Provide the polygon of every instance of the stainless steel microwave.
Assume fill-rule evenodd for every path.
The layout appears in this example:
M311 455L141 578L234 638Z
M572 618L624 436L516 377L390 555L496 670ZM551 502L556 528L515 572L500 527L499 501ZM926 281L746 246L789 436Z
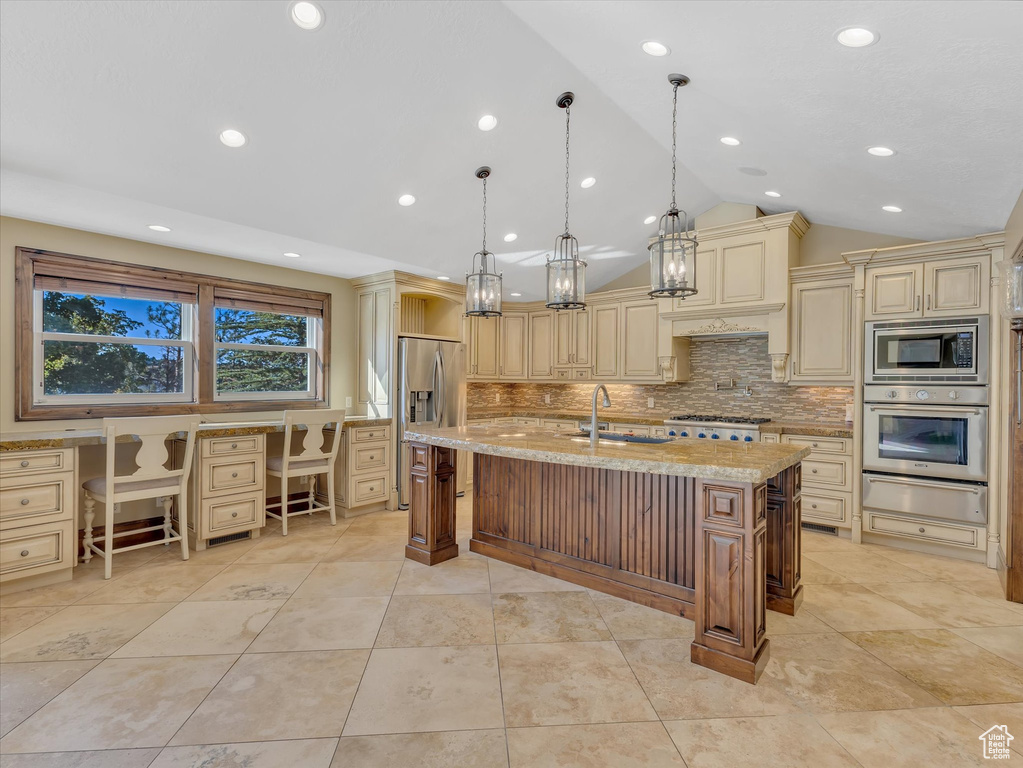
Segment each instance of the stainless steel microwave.
M987 317L968 317L964 318L920 319L866 323L865 354L865 384L928 382L953 382L961 384L986 385L988 381L988 357L989 321Z

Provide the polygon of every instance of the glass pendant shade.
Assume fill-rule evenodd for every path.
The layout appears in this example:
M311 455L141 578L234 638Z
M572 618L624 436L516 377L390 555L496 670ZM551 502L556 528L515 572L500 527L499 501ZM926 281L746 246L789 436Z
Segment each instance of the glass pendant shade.
M698 245L695 232L690 229L688 217L685 212L673 207L660 219L659 235L656 241L649 246L650 260L651 290L649 294L652 298L675 297L683 298L697 293L696 282L696 250Z
M1009 320L1023 320L1023 260L1010 260L1006 259L998 263L1002 285L1002 300L1000 310L1003 317Z
M486 317L500 316L502 312L502 275L489 271L489 258L492 254L485 251L475 253L472 266L476 269L477 259L480 261L478 270L468 274L466 280L466 315Z
M554 254L546 262L547 278L547 298L546 307L558 310L585 309L585 278L586 262L579 258L577 239L569 234L556 237Z

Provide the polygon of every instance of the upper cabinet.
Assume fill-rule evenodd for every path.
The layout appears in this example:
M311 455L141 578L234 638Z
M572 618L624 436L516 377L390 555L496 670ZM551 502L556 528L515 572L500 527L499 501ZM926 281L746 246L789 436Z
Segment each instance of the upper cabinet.
M554 348L555 342L554 311L548 310L528 314L529 339L528 350L528 379L533 380L554 379Z
M465 318L467 350L468 378L475 379L489 379L498 377L499 367L499 330L500 322L499 318L475 317Z
M698 246L696 258L696 281L697 293L684 299L674 299L674 308L679 309L686 309L698 306L717 304L718 300L717 294L718 276L718 249L716 245L709 245L702 243Z
M359 404L367 406L370 413L379 414L385 411L389 400L392 333L392 286L376 286L361 288L357 293L358 313L358 333L357 398Z
M853 332L853 277L851 268L837 278L793 282L791 296L791 334L792 346L790 384L854 385L854 353L856 336Z
M657 302L646 299L630 302L624 302L620 305L622 378L631 381L648 380L654 382L661 382L661 374L658 362L658 342L659 308Z
M591 348L593 377L597 379L617 379L620 374L619 304L591 305L590 312L592 319L592 344Z
M528 314L524 312L511 312L505 311L500 318L500 368L499 373L502 379L527 379L528 351Z
M877 320L922 317L938 317L989 313L990 256L975 256L869 268L866 271L865 320Z

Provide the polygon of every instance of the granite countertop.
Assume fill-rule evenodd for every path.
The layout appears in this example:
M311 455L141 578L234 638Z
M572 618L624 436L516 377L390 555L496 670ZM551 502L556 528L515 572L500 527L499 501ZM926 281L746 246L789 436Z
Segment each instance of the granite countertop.
M473 425L438 429L421 429L405 433L408 440L493 455L543 462L595 467L607 469L738 482L761 483L810 455L810 448L798 448L788 444L738 443L711 441L677 440L661 444L623 443L602 440L594 449L587 438L555 433L543 428L512 425Z
M772 421L758 425L761 433L804 435L822 437L853 438L853 426L846 422L814 422L776 421Z
M552 411L523 408L488 408L486 409L470 409L467 416L469 420L478 419L516 417L532 417L544 419L552 419L582 421L589 422L592 415L590 411ZM609 412L602 410L598 410L598 421L656 426L663 426L665 419L671 418L669 414L649 413L642 416Z
M102 428L45 431L5 432L0 440L0 452L53 448L66 448L87 445L97 445L103 442ZM233 422L221 421L208 421L200 424L198 430L199 436L204 438L253 434L265 434L285 431L283 423L278 421ZM354 426L385 426L391 423L390 418L373 418L361 416L346 417L342 429ZM119 442L134 442L132 436L124 435Z

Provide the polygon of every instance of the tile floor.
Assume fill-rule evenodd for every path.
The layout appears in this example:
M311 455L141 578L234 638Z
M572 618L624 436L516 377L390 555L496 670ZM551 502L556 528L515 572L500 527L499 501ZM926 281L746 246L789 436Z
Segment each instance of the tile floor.
M804 533L805 603L796 618L770 613L771 661L759 685L751 687L689 663L692 622L468 553L469 503L458 506L462 557L430 569L404 559L405 513L380 513L331 527L324 517L296 519L286 539L273 524L260 539L195 553L188 563L161 547L129 553L115 560L114 580L104 582L100 560L79 568L71 583L0 597L0 768L183 768L187 766L265 768L458 768L802 766L963 766L984 764L979 734L1000 723L1017 736L1015 760L1023 760L1023 606L1001 601L996 575L978 565Z

